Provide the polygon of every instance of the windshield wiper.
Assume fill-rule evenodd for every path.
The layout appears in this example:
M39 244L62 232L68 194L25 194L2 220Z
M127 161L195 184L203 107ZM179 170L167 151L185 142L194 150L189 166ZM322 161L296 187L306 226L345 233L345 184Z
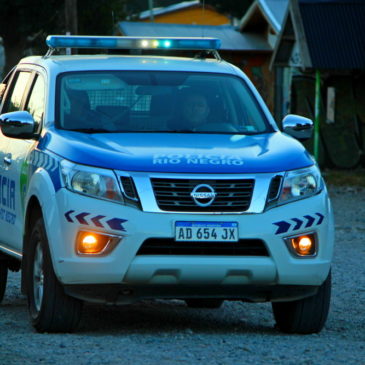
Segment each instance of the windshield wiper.
M160 131L163 133L197 133L191 129L180 129L178 130L172 130Z

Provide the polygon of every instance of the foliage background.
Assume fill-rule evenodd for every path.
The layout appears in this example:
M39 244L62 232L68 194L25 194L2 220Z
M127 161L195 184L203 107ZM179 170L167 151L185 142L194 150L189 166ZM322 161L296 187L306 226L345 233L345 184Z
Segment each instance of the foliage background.
M65 1L53 0L0 0L0 35L3 39L6 57L5 73L18 63L21 58L33 54L44 54L47 49L44 39L50 34L65 34ZM103 35L112 35L117 21L123 20L147 9L149 4L149 0L77 0L77 10L78 34ZM240 18L253 0L201 0L202 3L216 7L218 11ZM183 0L153 0L154 7L162 7L177 3Z

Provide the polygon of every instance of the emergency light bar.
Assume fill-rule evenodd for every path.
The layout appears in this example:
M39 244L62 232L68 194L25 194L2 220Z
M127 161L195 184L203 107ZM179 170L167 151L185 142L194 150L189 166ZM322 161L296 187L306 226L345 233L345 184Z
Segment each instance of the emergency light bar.
M90 48L113 49L162 49L185 50L209 50L213 51L219 49L221 44L221 40L214 38L182 37L146 37L102 36L69 36L51 35L47 37L46 42L50 49L63 48Z

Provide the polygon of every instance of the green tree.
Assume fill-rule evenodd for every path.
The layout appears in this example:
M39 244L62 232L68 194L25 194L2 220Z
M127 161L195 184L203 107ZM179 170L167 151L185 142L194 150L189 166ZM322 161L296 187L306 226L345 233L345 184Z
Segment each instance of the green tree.
M125 0L78 0L78 33L86 35L113 35L114 33L116 22L125 18Z
M5 72L9 71L23 57L30 54L44 54L46 50L45 38L50 34L65 34L65 2L58 0L0 0L0 35L3 39L6 58ZM123 20L126 14L136 13L148 9L148 0L77 0L78 28L78 34L107 35L114 35L114 27L117 21ZM241 18L252 0L205 0L205 4L214 6L220 11ZM179 0L154 0L154 6L166 6L179 2Z
M22 57L26 55L26 51L35 39L42 37L49 32L60 31L59 24L63 14L62 2L55 0L0 0L0 34L3 39L6 59L5 72L9 71L19 60Z
M65 34L65 6L64 1L54 0L0 0L0 35L3 39L6 59L5 73L9 71L13 66L17 64L22 57L32 54L44 54L47 49L45 42L45 38L50 34ZM89 34L112 35L114 32L114 25L116 21L123 19L124 13L124 0L78 0L77 6L78 20L78 34Z

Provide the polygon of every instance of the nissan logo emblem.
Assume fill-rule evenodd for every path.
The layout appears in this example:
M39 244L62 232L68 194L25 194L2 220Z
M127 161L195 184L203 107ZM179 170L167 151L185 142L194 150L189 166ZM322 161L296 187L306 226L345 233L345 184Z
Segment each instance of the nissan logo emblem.
M200 184L196 186L195 186L190 195L196 204L202 207L204 207L208 206L212 204L217 194L211 186L206 184Z

